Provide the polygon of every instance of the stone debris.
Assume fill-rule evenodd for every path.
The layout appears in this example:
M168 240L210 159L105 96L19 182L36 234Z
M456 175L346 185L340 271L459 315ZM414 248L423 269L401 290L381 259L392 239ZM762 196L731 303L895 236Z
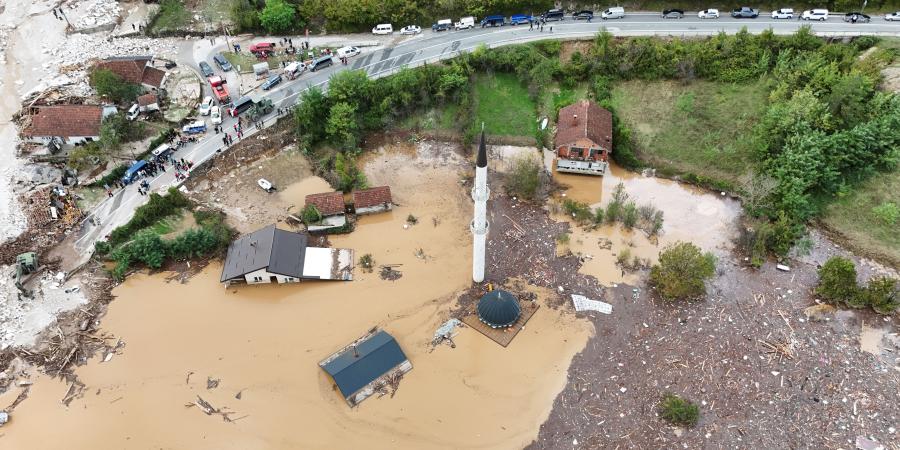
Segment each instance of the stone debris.
M81 31L86 32L95 31L99 31L105 28L112 29L118 20L120 15L120 8L118 3L114 0L95 0L77 1L68 1L63 4L64 11L69 20L76 32Z
M573 294L571 296L575 310L579 312L584 311L591 310L600 312L604 314L612 314L612 305L601 301L593 300L581 295Z

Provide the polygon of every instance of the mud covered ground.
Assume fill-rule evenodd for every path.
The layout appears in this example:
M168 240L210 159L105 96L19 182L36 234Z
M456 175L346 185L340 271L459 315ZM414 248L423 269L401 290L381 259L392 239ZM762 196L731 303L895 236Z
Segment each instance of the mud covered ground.
M900 377L896 320L864 312L806 311L815 302L809 288L817 282L815 262L795 262L791 272L780 272L768 265L757 271L743 267L730 260L720 261L706 301L675 305L660 302L649 292L622 285L607 293L606 300L614 305L613 316L591 316L597 332L570 367L568 385L555 402L552 414L530 448L853 448L858 435L897 447L900 418ZM676 393L700 405L700 424L688 431L666 425L657 415L658 400L663 392ZM877 355L861 350L860 329L876 329L874 342L864 343Z

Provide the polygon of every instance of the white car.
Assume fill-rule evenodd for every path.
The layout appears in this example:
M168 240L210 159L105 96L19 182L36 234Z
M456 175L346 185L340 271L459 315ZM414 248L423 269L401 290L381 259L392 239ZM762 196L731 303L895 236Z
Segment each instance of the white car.
M217 125L222 123L221 109L217 106L213 106L210 111L211 120L212 124Z
M211 96L206 96L201 104L199 108L199 113L204 116L209 115L213 104L213 100Z
M884 18L887 21L900 21L900 11L896 11L896 12L886 14Z
M794 15L793 9L789 8L783 8L772 12L770 16L774 19L793 19Z
M814 9L810 10L807 10L802 13L801 19L806 20L811 20L826 21L829 15L829 11L826 9Z
M346 46L337 49L335 53L340 58L348 58L359 55L361 51L357 47L351 46Z
M400 32L401 35L413 35L421 33L421 27L414 25L408 25L410 26L403 27Z
M716 9L709 9L698 12L698 18L703 19L715 19L719 18L719 11Z

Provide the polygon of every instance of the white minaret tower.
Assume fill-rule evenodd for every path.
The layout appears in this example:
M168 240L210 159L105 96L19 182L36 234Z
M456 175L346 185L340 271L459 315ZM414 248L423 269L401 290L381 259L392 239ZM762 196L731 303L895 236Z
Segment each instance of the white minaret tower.
M486 237L489 226L486 216L486 203L489 197L489 190L487 186L487 159L484 134L483 128L476 163L476 171L475 180L471 195L474 202L474 217L470 227L473 234L473 281L477 283L484 282L486 242Z

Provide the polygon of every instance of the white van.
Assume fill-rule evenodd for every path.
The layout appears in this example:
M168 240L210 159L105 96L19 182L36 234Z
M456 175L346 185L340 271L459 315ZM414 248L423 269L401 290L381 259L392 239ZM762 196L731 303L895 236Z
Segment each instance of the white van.
M355 56L360 54L360 50L356 47L352 46L347 46L336 49L336 53L337 57L342 58L347 58Z
M372 29L372 33L378 35L387 35L392 34L393 31L392 24L379 24Z
M601 17L603 20L625 18L625 11L623 7L610 7L601 13Z
M126 114L126 118L131 121L135 120L138 116L140 112L139 104L135 103L129 109Z
M475 24L475 19L472 15L467 17L462 17L459 22L458 22L453 26L457 30L469 29L474 28Z
M305 64L301 62L292 62L285 67L284 72L289 78L293 79L303 73L307 68Z
M807 10L802 13L801 19L806 20L813 20L826 21L828 18L830 12L826 9L814 9L810 10Z

